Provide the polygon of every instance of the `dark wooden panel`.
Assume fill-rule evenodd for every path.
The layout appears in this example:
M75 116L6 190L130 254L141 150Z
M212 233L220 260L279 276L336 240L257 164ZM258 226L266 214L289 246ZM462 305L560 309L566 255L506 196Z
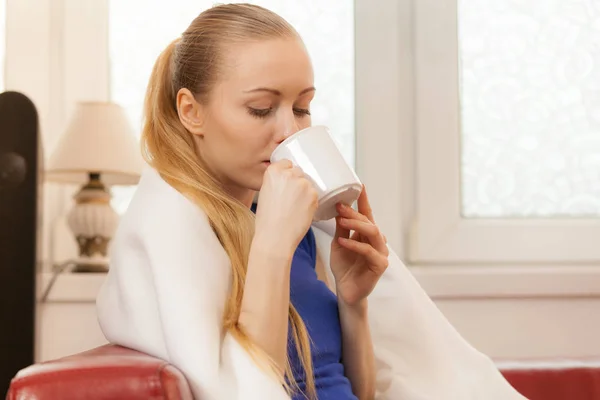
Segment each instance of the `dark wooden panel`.
M38 119L36 109L30 100L22 94L14 92L0 93L0 399L7 390L10 380L18 370L34 362L35 287L37 250L38 197L40 185L38 137Z

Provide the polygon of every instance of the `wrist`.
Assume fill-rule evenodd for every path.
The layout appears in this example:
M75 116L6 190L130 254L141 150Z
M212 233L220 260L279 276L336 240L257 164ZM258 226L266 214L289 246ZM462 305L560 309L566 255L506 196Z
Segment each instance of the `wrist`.
M265 235L255 235L252 241L250 252L250 256L256 255L274 260L291 263L293 257L294 251L289 249L284 246L278 245L277 240Z
M367 298L361 299L361 300L351 304L346 303L338 297L338 306L339 312L359 319L367 319L368 313L368 302Z

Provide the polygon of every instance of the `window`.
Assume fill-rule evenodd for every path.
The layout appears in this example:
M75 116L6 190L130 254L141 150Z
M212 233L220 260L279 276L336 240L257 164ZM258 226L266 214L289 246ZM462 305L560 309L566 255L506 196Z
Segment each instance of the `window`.
M264 0L251 2L272 10L284 17L297 29L304 40L313 60L315 75L315 86L319 89L312 105L313 124L323 124L329 126L346 159L353 164L355 155L354 97L354 0L292 2L284 0ZM142 108L146 87L153 64L161 51L186 28L201 11L213 5L214 1L182 0L167 3L138 0L112 0L109 4L109 37L111 92L112 100L124 106L137 132L141 132ZM114 204L121 213L127 207L133 188L113 188Z
M600 6L579 1L521 2L446 1L441 8L436 0L419 0L415 6L417 185L418 216L411 238L412 260L418 263L547 263L572 264L596 262L600 259L600 247L597 242L600 232L600 117L598 111L600 104L600 33L597 22L600 16Z
M600 7L586 6L576 1L558 1L541 4L504 1L490 3L461 0L458 9L458 29L462 151L461 155L462 213L467 218L485 217L600 217L600 66L600 27L596 25L600 15Z

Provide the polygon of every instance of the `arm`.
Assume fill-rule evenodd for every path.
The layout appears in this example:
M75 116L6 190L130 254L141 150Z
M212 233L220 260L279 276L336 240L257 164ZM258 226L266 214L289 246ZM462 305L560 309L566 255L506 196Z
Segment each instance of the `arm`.
M342 361L346 375L351 383L354 394L361 400L369 400L374 399L375 393L375 367L373 347L370 330L368 323L368 310L367 299L360 305L351 307L339 302L339 309L342 334Z
M277 251L275 246L271 245L265 240L255 237L250 250L248 268L240 316L238 320L239 325L255 344L261 347L274 362L282 379L287 361L287 344L290 289L290 268L293 254Z
M169 361L184 373L196 398L209 400L216 399L242 399L250 397L271 396L277 399L289 399L279 382L259 367L231 334L222 331L222 319L224 307L229 291L231 268L229 260L203 213L183 198L164 202L166 210L158 210L155 216L143 222L145 226L141 240L146 253L155 289L164 345Z
M358 306L350 307L338 301L338 305L342 335L342 362L344 366L345 373L351 383L354 394L361 400L366 399L373 399L375 394L375 386L376 380L374 354L370 330L368 323L368 303L366 299ZM336 292L335 288L328 277L320 253L318 251L315 268L318 278L326 284L332 292Z
M260 198L257 206L255 222L255 232L249 255L248 266L241 311L237 324L249 334L250 339L264 350L274 363L280 379L283 379L287 360L287 345L290 295L290 278L291 262L297 247L309 228L318 203L318 194L301 170L293 166L289 160L283 160L269 166L264 174Z
M124 224L137 236L122 239L121 269L126 270L131 258L140 259L140 265L154 291L157 307L150 309L157 314L161 330L154 335L161 354L184 373L196 398L205 400L254 398L289 399L279 379L275 380L271 370L262 370L234 336L222 330L223 314L231 283L231 263L203 211L156 175L147 177L147 183L138 187L136 207ZM287 338L287 314L289 299L289 273L291 256L310 224L318 203L317 193L299 169L293 167L289 160L271 164L265 174L255 225L255 239L252 245L245 288L249 293L242 298L242 314L237 321L277 363L281 363L280 347L284 352ZM277 325L277 340L273 339L270 323ZM261 320L257 321L254 314L259 312ZM261 308L268 303L273 309ZM274 297L284 299L286 301L274 301ZM285 224L286 230L278 229Z

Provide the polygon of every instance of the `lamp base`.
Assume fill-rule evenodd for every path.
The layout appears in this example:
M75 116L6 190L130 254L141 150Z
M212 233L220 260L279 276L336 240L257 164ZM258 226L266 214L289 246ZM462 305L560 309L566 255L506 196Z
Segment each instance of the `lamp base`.
M73 267L70 272L77 273L104 273L108 272L109 268L109 262L107 258L103 257L85 258L87 257L79 257L73 261Z
M108 272L108 260L107 255L109 243L118 225L119 217L110 205L111 193L103 184L98 173L90 173L90 180L75 196L75 204L68 216L69 225L79 246L79 258L74 262L75 266L72 272Z

